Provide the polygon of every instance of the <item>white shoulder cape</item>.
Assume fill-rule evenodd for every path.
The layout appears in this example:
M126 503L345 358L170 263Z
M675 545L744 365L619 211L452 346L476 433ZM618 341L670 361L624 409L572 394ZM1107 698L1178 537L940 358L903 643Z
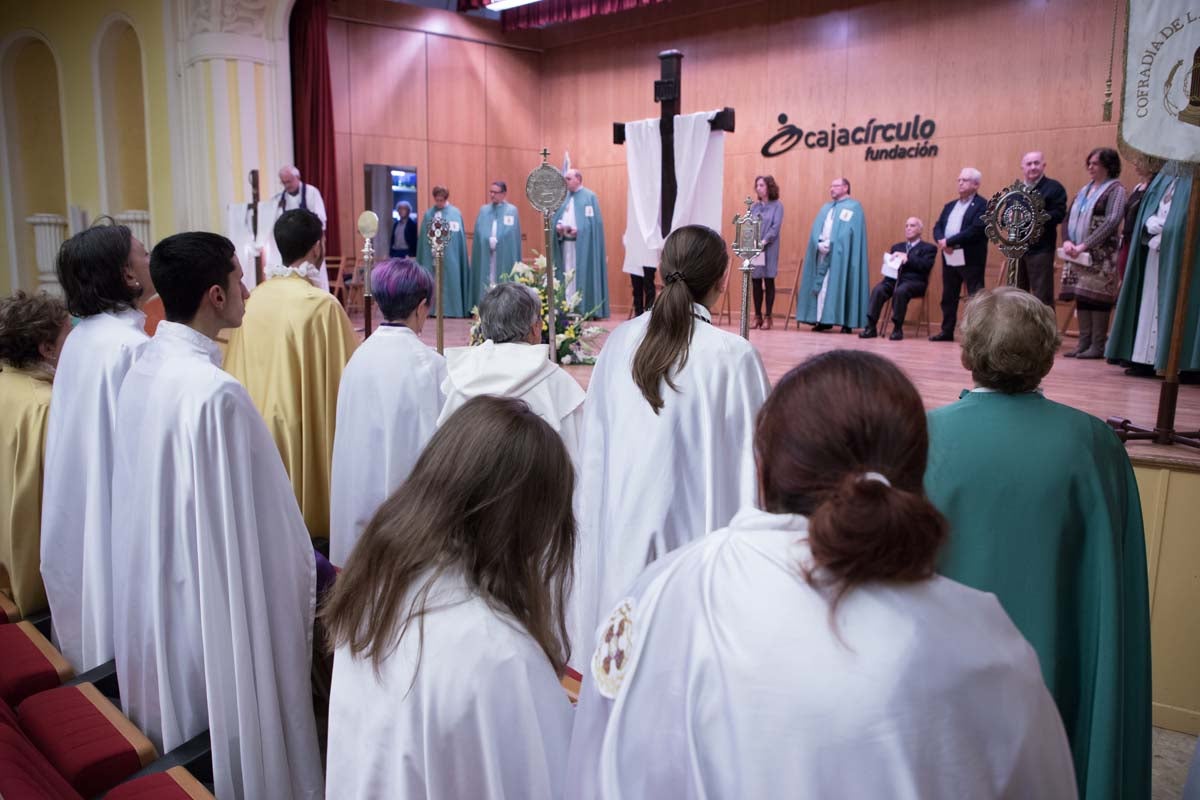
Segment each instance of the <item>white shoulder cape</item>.
M114 631L123 710L160 748L169 749L210 728L216 793L219 798L320 798L323 784L311 695L310 672L316 576L312 546L276 446L244 387L218 367L221 355L211 340L185 326L163 321L143 356L128 375L119 400L118 425L136 428L138 436L122 436L116 447L113 520L116 627Z
M418 645L417 625L412 627L376 673L370 660L352 657L346 647L336 651L329 717L328 796L348 800L451 798L530 800L555 800L562 797L573 710L544 653L526 632L465 587L462 577L443 576L431 592L420 662L414 683L413 672Z
M54 637L59 649L77 671L88 670L112 659L112 552L110 530L113 450L120 436L137 435L137 429L128 434L116 431L117 396L126 375L148 338L144 331L145 315L135 309L116 313L103 313L80 320L65 342L55 374L47 431L41 530L41 569L52 616Z
M446 373L445 358L421 342L409 328L384 326L375 330L353 354L342 376L338 394L332 466L330 561L342 567L365 527L381 503L405 481L436 428L444 400L441 387Z
M1077 796L1071 754L1054 702L1043 684L1036 656L993 597L940 577L901 586L873 584L853 589L841 600L833 632L827 598L801 578L799 565L809 563L806 519L748 509L738 513L729 529L714 532L647 569L596 635L594 656L586 669L569 758L567 796L575 798L729 798L796 797L1055 800Z
M649 313L618 326L605 343L589 384L585 411L580 528L572 619L573 665L586 649L600 614L607 611L648 563L703 534L726 525L739 508L755 502L756 483L752 441L755 417L770 389L758 352L746 341L697 318L687 364L674 377L678 392L663 383L664 406L657 416L632 379L632 361L650 320ZM707 320L708 310L695 304L694 313Z

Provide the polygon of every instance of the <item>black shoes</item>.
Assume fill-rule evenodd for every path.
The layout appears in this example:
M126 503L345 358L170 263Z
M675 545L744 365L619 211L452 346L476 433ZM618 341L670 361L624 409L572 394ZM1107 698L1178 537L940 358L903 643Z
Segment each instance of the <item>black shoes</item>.
M864 339L875 338L879 335L874 325L870 325L859 334L859 338Z
M929 341L938 342L953 342L953 335L944 331L941 331L936 334L929 337Z
M904 335L901 326L896 326L888 338L892 341L898 341L904 339Z
M813 325L812 330L815 332L823 332L831 330L834 327L830 324L821 323L817 323Z
M852 334L853 330L851 327L842 325L840 332L843 334Z

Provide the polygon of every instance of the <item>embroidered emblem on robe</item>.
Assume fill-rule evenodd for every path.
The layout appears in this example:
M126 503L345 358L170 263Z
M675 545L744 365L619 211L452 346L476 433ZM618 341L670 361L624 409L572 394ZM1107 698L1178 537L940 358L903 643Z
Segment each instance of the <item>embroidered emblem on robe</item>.
M611 699L615 699L630 663L632 655L633 619L633 599L626 598L620 602L610 615L598 642L591 662L592 674L601 695Z

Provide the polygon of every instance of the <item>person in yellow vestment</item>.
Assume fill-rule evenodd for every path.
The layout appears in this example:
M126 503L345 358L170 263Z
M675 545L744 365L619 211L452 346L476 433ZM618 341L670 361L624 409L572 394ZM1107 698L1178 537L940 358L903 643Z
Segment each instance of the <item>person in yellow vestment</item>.
M232 332L223 367L245 386L271 432L288 473L309 532L314 539L328 538L331 464L338 389L342 373L357 344L357 337L345 312L333 295L314 286L307 277L325 258L321 220L309 210L299 209L284 212L274 224L274 235L283 264L267 268L267 280L251 292L242 326Z
M0 405L5 411L0 417L0 592L14 602L23 617L46 609L47 603L40 572L40 530L45 442L54 371L63 342L71 330L69 314L61 299L42 293L32 296L20 291L0 301Z

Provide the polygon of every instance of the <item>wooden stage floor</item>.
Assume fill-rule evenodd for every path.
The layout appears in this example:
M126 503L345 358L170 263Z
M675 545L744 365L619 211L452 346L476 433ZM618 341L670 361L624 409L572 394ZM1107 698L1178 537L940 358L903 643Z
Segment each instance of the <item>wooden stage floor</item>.
M960 364L958 343L930 343L925 335L918 336L906 332L907 338L896 342L881 338L866 340L837 332L814 333L807 324L783 330L781 321L772 331L751 331L751 340L759 350L772 383L808 356L834 348L868 350L892 359L915 382L928 410L956 401L962 389L971 387L970 375ZM1047 397L1104 419L1118 415L1146 428L1154 426L1161 380L1124 376L1122 369L1099 360L1078 360L1059 357L1042 385ZM1131 457L1138 461L1146 460L1174 462L1200 470L1200 450L1181 446L1168 447L1133 441L1127 445ZM1200 429L1200 385L1180 386L1176 429L1194 431ZM447 319L445 337L447 347L467 344L470 324L467 320ZM575 366L566 368L586 389L592 367ZM430 320L420 338L431 346L435 344L435 320ZM597 323L610 329L624 320L614 319ZM1063 351L1075 346L1074 338L1064 341ZM361 314L352 318L361 333ZM722 325L724 329L737 333L736 321L734 326Z

